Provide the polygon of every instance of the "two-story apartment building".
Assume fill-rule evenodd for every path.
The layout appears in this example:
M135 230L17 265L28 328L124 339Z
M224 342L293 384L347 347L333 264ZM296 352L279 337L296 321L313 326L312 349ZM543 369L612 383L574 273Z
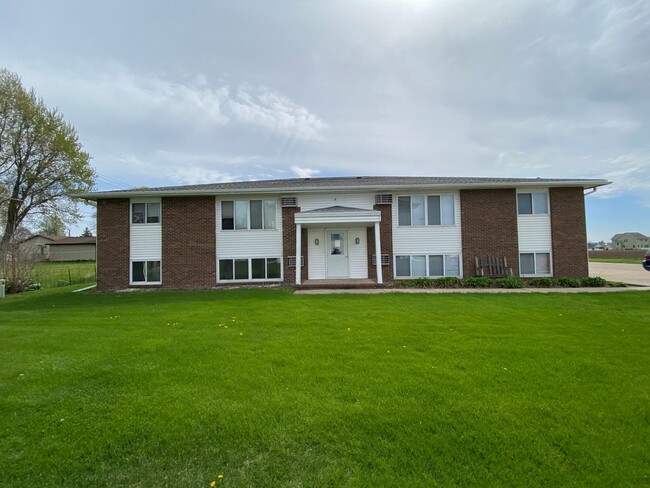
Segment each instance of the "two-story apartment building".
M369 279L378 284L415 277L474 276L476 258L493 255L506 258L515 275L525 277L558 276L588 276L584 192L609 183L605 180L492 178L394 177L339 177L252 181L101 192L82 195L97 202L97 263L98 289L106 291L137 287L197 289L236 284L267 283L305 284L330 279L342 280Z

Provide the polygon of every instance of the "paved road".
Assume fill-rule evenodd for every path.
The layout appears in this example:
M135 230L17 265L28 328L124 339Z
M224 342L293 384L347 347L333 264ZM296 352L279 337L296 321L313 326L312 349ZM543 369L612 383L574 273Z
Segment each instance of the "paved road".
M650 273L642 268L640 260L638 265L632 264L607 263L593 262L589 262L589 272L590 276L598 276L606 279L610 281L617 281L640 286L646 286L650 287Z

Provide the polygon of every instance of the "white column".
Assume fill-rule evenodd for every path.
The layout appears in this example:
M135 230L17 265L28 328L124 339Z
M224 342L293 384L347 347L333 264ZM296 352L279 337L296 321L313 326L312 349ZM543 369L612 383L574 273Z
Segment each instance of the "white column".
M376 267L377 283L382 285L383 281L382 271L381 256L380 229L380 222L375 222L374 226L375 234L375 245L376 263Z
M296 285L301 285L301 240L302 242L301 235L301 224L296 224L296 281Z

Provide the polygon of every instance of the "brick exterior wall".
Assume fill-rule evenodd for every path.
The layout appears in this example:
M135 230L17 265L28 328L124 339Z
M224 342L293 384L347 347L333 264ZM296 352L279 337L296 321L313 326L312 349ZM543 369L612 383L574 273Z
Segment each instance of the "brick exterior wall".
M394 280L393 269L392 224L392 204L375 204L373 209L381 212L380 232L381 248L381 253L389 255L389 264L382 266L382 275L384 283L389 283ZM375 254L375 240L374 225L368 228L367 233L368 253L368 277L373 280L377 279L376 267L372 263L372 255Z
M215 198L210 196L204 197L171 197L162 199L162 287L169 289L203 289L216 286L216 225Z
M296 267L288 267L288 256L296 256L296 233L295 214L301 211L299 207L282 207L283 253L284 282L288 284L295 284L296 272ZM301 254L304 258L304 265L301 269L301 283L308 279L308 267L309 263L308 258L308 232L306 228L302 227L301 232Z
M463 264L463 273L465 277L475 276L475 256L486 258L490 255L507 258L508 267L513 269L514 276L519 276L518 236L517 223L516 194L516 189L496 189L492 190L460 190Z
M584 197L583 188L549 188L553 258L553 269L555 277L584 277L589 276Z
M129 220L130 218L129 199L106 199L97 201L97 291L112 291L129 288L130 232Z

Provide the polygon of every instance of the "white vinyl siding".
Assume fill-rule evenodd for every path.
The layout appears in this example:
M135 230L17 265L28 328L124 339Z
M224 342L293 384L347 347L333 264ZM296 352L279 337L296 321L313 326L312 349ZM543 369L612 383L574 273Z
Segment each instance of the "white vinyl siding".
M326 279L326 263L328 244L325 240L325 230L321 228L308 228L308 279ZM317 246L315 242L317 238L319 242Z
M130 261L160 261L162 257L162 228L161 223L135 223L130 224ZM159 205L150 205L151 208L158 208L159 221L165 209L161 207L161 198L139 198L137 199L132 199L130 207L132 214L134 203L157 204ZM130 222L134 220L131 214Z
M298 205L302 212L336 206L373 210L374 205L375 193L362 193L357 192L353 193L318 193L298 195Z
M368 273L367 240L367 230L365 226L361 228L350 228L348 234L348 245L349 255L348 259L349 263L349 277L355 279L368 279ZM359 241L359 245L355 242L358 237Z
M458 192L448 193L435 193L443 198L454 197L454 225L438 225L402 226L398 225L398 209L397 198L395 198L392 210L393 250L393 255L462 255L460 199ZM426 194L422 194L425 198L426 206ZM448 215L447 219L452 218Z
M222 210L221 199L216 200L216 220L217 228L216 247L217 259L236 258L242 257L249 258L266 258L274 256L282 256L283 251L282 244L282 232L281 209L278 198L274 196L266 196L232 195L222 200L229 201L245 201L247 209L245 214L247 223L249 219L248 202L252 200L275 200L275 229L246 229L222 230ZM271 221L274 216L268 215L263 216L267 221Z

